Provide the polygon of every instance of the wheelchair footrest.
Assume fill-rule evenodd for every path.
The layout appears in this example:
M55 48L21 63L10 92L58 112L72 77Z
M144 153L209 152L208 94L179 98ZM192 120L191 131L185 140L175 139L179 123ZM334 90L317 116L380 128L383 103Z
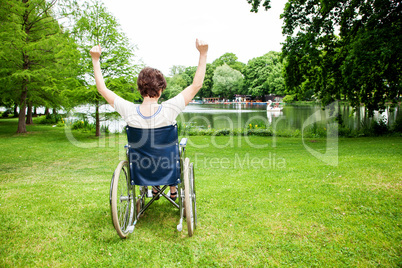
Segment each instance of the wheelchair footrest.
M180 233L181 232L183 228L182 224L183 220L181 217L179 224L177 225L177 229Z
M130 233L133 233L135 227L134 223L133 225L127 227L127 231Z

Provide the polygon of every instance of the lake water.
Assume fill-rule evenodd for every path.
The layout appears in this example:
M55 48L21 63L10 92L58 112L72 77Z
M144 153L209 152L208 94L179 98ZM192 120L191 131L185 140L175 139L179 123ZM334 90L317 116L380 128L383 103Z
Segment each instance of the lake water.
M209 127L217 129L228 128L242 128L247 126L251 123L260 122L277 130L301 130L306 124L314 122L320 125L325 125L328 121L334 120L334 114L331 114L330 107L324 111L320 105L284 105L282 111L278 112L271 112L266 110L266 105L235 104L225 105L206 104L200 105L193 104L186 107L183 114L179 116L179 121L190 123L193 125L203 127ZM360 116L356 113L352 114L353 109L345 104L339 107L345 125L351 129L359 128L361 125L360 121L364 120L368 121L385 119L389 125L394 123L398 116L402 116L398 106L392 113L388 110L382 114L375 112L373 119L364 118L364 108L359 109ZM336 104L334 109L339 109Z
M183 113L178 116L177 120L187 125L203 128L225 129L237 129L246 127L250 124L263 124L271 127L276 130L301 130L308 125L315 123L324 127L329 120L333 122L334 116L328 111L331 109L322 110L321 105L284 105L282 111L278 112L267 112L266 105L260 104L190 104L185 109ZM351 129L356 129L360 127L362 119L368 122L372 120L387 120L387 124L392 125L398 117L401 117L400 107L396 107L392 113L388 110L380 115L377 111L372 119L364 118L364 107L359 110L360 116L356 113L352 114L352 108L346 105L340 105L341 114L345 125ZM111 132L120 132L126 124L123 120L117 117L105 119L100 124L107 126ZM90 115L95 112L93 107L86 106L76 107L75 112L87 114L89 121L94 122ZM102 105L99 112L108 113L115 111L108 105ZM334 108L338 109L337 104Z

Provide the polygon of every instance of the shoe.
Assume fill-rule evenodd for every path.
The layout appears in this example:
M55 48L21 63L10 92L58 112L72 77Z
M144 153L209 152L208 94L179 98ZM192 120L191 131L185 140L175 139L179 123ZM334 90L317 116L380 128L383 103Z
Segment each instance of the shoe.
M158 194L158 193L159 192L154 190L156 189L152 188L152 193L154 198L157 194ZM159 200L160 196L159 194L158 196L153 200Z
M170 198L174 201L176 201L178 192L177 191L174 193L170 193Z

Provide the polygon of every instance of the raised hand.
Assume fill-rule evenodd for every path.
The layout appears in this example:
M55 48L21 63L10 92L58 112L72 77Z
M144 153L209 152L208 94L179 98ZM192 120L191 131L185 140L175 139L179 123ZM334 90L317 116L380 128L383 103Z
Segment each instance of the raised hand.
M205 42L201 40L196 39L196 46L197 50L201 53L199 54L206 54L208 50L208 44Z
M92 58L92 60L96 61L99 60L99 59L101 55L101 46L99 45L94 46L90 51L90 54Z

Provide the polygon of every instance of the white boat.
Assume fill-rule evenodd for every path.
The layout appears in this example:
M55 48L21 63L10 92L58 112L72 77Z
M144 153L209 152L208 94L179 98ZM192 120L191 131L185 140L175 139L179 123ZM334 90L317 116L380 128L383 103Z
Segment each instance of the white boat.
M281 107L279 107L279 103L275 103L275 105L276 106L272 107L272 102L270 99L267 103L267 112L278 112L282 111L283 108Z

